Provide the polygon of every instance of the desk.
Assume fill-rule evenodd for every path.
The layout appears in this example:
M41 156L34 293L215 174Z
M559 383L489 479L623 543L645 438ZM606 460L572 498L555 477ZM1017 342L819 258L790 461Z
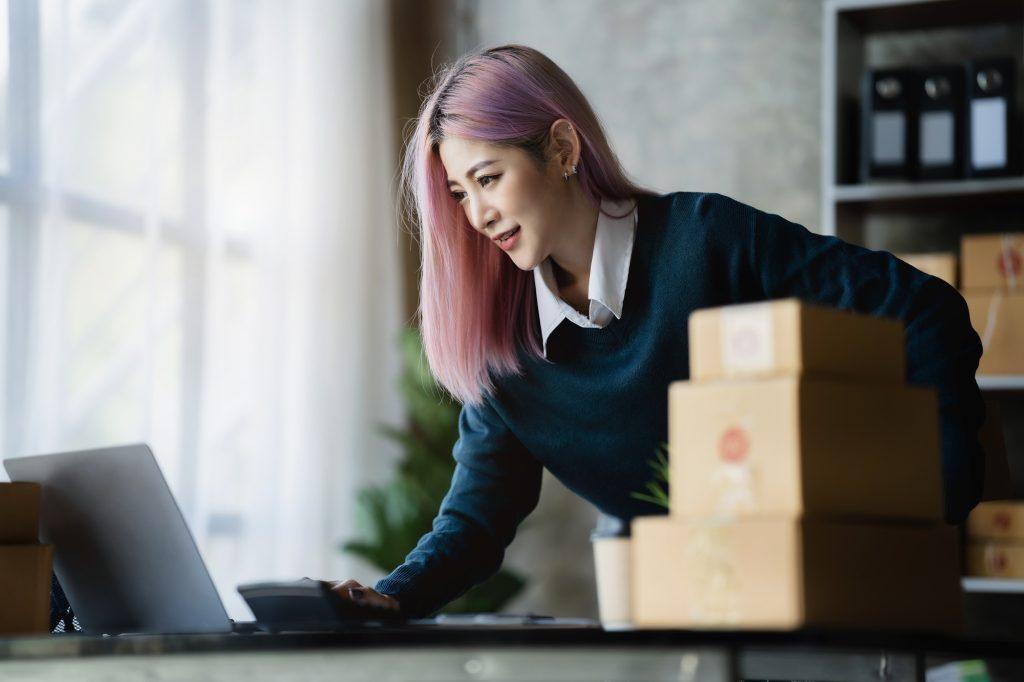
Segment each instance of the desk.
M951 660L985 659L1002 674L997 679L1024 680L1024 647L1019 643L873 634L649 631L607 632L593 628L436 628L380 629L330 633L189 635L139 635L111 638L68 634L0 639L0 680L73 680L85 682L119 682L123 680L242 680L246 682L308 680L537 681L619 681L730 682L737 679L793 679L854 682L887 680L920 682L927 666Z

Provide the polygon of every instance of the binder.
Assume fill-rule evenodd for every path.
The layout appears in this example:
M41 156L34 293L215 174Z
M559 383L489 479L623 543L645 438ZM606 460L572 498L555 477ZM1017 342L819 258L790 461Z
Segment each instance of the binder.
M917 177L923 180L952 179L962 177L964 150L964 97L966 70L961 64L923 69L918 80L919 93Z
M877 178L913 178L916 165L918 137L917 132L917 74L911 69L880 69L866 72L862 85L862 109L861 181Z
M1018 133L1015 121L1017 117L1015 95L1016 64L1012 58L975 60L969 63L966 110L967 123L966 176L971 177L985 177L1002 176L1016 173L1018 164Z

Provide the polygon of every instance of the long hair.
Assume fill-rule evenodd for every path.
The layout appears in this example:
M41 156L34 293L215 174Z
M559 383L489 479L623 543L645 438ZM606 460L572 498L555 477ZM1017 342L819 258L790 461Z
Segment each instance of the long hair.
M453 396L463 403L478 404L494 387L494 378L521 373L520 350L543 358L532 272L523 272L485 236L473 229L462 208L451 197L438 145L450 135L523 150L543 168L551 123L565 117L580 135L582 150L576 177L587 197L598 207L603 199L618 201L653 193L630 182L609 146L598 119L581 91L566 73L538 50L519 45L506 45L464 55L436 72L407 141L401 173L401 204L407 212L407 224L418 226L422 256L418 313L426 357L433 376Z

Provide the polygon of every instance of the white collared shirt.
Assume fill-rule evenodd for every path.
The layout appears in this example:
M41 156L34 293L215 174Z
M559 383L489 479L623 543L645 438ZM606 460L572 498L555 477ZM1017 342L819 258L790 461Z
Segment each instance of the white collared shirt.
M560 297L550 257L533 269L545 358L548 337L561 322L567 319L583 328L604 328L613 318L620 319L636 229L637 209L634 201L613 202L605 200L601 204L598 220L588 288L589 316L585 317ZM612 218L605 214L620 215L629 209L632 204L634 209L621 218Z

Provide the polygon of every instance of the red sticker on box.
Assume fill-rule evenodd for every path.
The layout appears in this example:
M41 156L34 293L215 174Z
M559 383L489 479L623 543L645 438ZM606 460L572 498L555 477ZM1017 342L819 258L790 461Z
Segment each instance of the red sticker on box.
M991 573L1000 574L1006 571L1008 562L1006 554L1002 551L989 546L986 558L987 560L989 570Z
M720 458L726 461L735 463L741 461L747 457L749 450L749 439L745 431L738 427L730 427L722 434L719 444L719 452Z
M997 258L997 267L1002 276L1008 278L1018 278L1021 274L1023 264L1021 255L1015 250L1009 247L1004 249Z
M998 512L993 517L993 525L1001 531L1006 531L1010 530L1012 523L1012 516L1006 512Z

